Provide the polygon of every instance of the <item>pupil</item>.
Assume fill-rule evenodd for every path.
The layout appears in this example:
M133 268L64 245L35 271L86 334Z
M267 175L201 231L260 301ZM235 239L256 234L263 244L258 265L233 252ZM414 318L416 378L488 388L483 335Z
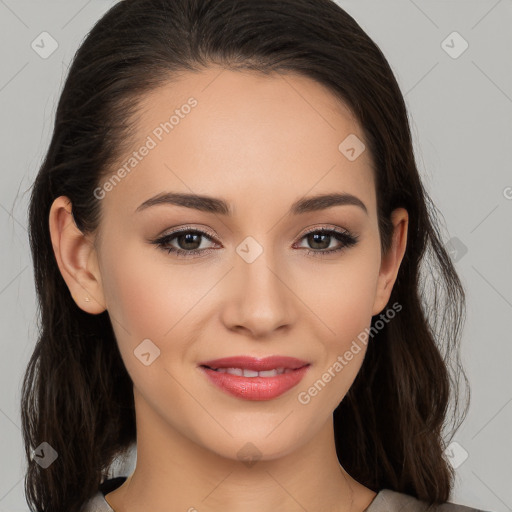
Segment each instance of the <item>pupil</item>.
M318 249L324 249L328 247L329 243L325 246L325 239L329 239L331 235L325 234L318 233L309 235L312 239L313 240L311 244L312 247ZM322 247L315 247L315 245L318 241L318 237L324 237L324 246ZM320 241L320 245L322 244Z
M185 249L195 249L198 247L190 247L186 245L190 243L193 244L197 244L197 240L189 240L194 237L198 238L202 235L196 234L192 234L188 233L190 234L181 235L178 240L185 238ZM179 245L182 246L181 242Z

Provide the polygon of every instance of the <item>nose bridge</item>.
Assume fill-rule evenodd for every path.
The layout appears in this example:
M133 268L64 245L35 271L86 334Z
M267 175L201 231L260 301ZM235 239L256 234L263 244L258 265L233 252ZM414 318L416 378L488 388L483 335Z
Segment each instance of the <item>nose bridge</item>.
M294 318L293 307L293 294L288 287L284 260L280 258L270 246L270 236L259 238L264 240L262 244L252 236L247 236L236 248L236 255L231 280L233 291L230 298L232 302L224 319L231 327L242 326L260 335L292 322Z

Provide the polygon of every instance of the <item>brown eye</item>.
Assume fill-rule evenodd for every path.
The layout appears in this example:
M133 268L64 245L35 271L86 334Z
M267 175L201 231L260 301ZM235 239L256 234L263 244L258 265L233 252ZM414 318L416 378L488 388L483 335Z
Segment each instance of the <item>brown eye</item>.
M210 252L211 248L205 247L201 247L203 240L207 239L213 242L213 238L203 231L190 229L183 229L166 234L153 242L153 243L170 254L174 253L179 257L188 257L200 254Z
M349 232L330 229L316 229L305 234L301 239L305 239L312 251L306 247L308 254L321 256L322 255L336 253L355 245L357 243L358 237L349 233ZM333 239L338 241L338 247L329 249L330 246Z

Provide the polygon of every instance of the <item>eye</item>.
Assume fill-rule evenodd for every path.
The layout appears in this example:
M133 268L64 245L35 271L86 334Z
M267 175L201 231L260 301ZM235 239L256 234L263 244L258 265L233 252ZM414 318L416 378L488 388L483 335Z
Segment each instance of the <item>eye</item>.
M184 227L167 234L152 242L162 249L168 252L169 254L174 253L179 257L191 257L200 253L208 253L212 251L210 249L202 247L202 238L213 240L214 237L203 231ZM171 242L174 242L175 240L178 247L173 246Z
M316 228L307 232L302 238L315 250L306 249L306 253L309 255L318 256L324 256L330 254L337 253L342 251L357 244L358 240L358 237L344 230L332 229L323 228L323 227L321 228ZM338 247L330 248L332 241L338 241Z
M184 227L165 235L151 242L163 250L170 254L174 254L180 258L193 257L200 254L208 254L214 250L210 247L204 247L202 243L205 239L215 241L213 235L204 231L188 227ZM301 237L301 240L305 239L313 250L307 249L306 254L316 256L324 256L330 254L336 253L355 245L359 238L345 230L329 229L323 227L313 229L309 231ZM334 248L330 248L332 241L338 241L338 246Z

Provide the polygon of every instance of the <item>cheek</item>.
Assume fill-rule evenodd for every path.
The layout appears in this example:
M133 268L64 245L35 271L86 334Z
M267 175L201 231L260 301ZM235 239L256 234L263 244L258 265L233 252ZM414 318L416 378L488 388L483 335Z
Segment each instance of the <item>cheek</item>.
M156 268L136 251L130 251L129 247L125 247L122 253L106 261L106 277L103 281L109 312L113 320L121 328L125 337L127 331L133 338L157 336L159 332L159 320L161 321L162 310L167 307L169 316L167 320L171 321L172 305L165 302L162 297L166 288L158 281Z
M373 247L363 247L359 250L348 252L339 259L332 262L315 265L304 263L309 267L298 271L296 292L317 316L320 322L329 328L326 332L331 334L337 341L346 340L366 327L371 319L377 286L379 272L380 254L378 248Z
M301 283L298 294L315 314L315 321L321 333L322 349L318 353L318 367L301 389L304 393L302 403L313 403L313 396L318 408L327 411L333 410L349 390L360 369L366 352L368 340L368 330L370 326L380 266L380 249L373 241L366 246L362 246L358 251L348 252L334 263L311 266L310 271L307 276L301 272Z
M102 279L107 304L117 338L125 345L135 346L148 337L161 348L170 339L177 343L184 335L182 331L186 326L185 318L189 319L193 317L195 309L205 294L217 282L213 271L208 272L194 271L194 265L176 265L166 261L166 254L153 247L147 248L135 243L124 245L122 251L114 247L105 250L103 258Z
M190 336L187 331L187 320L194 310L194 306L203 294L199 278L190 272L185 277L178 266L167 265L163 256L150 249L125 244L121 252L115 248L104 257L106 275L103 282L108 309L121 356L127 371L138 388L145 389L148 394L154 393L154 386L159 382L158 387L169 380L167 375L156 377L155 371L161 364L145 366L141 356L149 350L159 363L164 363L170 342L172 347L172 361L179 366L181 361L186 355L186 347ZM177 389L167 389L170 394L178 393ZM141 345L144 340L151 340L152 344Z

